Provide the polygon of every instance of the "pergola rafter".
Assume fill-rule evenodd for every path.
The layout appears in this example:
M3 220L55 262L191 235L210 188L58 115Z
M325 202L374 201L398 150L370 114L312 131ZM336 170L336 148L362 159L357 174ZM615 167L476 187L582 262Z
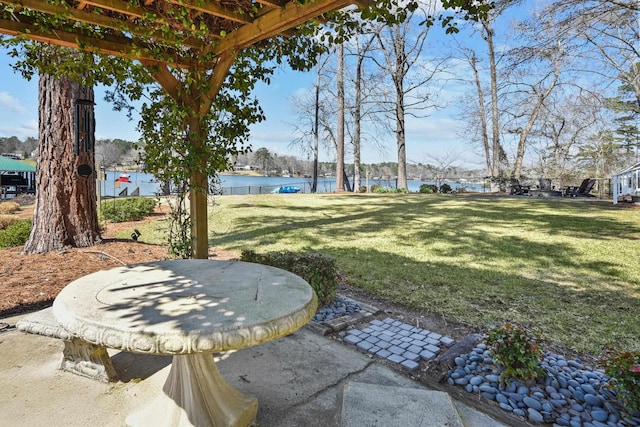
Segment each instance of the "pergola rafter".
M121 0L0 0L0 33L71 48L124 57L140 61L170 97L180 106L192 112L188 127L192 148L196 153L206 139L206 128L202 124L234 61L241 50L275 36L295 37L295 28L311 20L326 21L321 15L355 4L368 8L370 0ZM200 165L190 171L190 205L193 242L193 257L208 258L207 201L208 177L202 173L202 166L206 159L199 159ZM173 72L174 68L182 68L202 85L197 95L184 82Z
M0 0L0 33L17 36L67 47L89 49L104 54L124 56L150 63L167 64L174 67L189 68L193 58L204 52L218 54L230 50L238 50L277 35L288 37L294 36L292 29L323 14L355 3L365 7L368 0L318 0L301 3L295 1L269 0L147 0L142 2L119 0ZM67 18L58 25L45 28L39 25L35 18L14 13L23 9L38 12L46 16Z

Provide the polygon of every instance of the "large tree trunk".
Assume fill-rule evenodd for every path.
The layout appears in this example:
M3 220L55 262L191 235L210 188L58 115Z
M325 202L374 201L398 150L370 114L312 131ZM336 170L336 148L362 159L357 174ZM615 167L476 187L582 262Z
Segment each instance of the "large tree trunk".
M488 127L484 97L484 93L480 79L477 64L477 58L474 52L470 61L474 74L474 75L478 97L479 117L481 126L481 131L487 169L491 176L493 176L493 166L491 158L491 149L488 136Z
M320 68L318 68L317 73L317 81L315 91L315 106L314 127L313 131L314 135L314 144L313 151L314 155L313 164L313 177L312 182L311 193L317 193L318 171L319 143L319 112L320 108L319 104L320 90L321 79Z
M497 67L495 59L495 50L493 40L494 32L490 22L485 20L482 23L485 32L483 37L487 43L488 53L490 64L491 88L491 106L492 128L492 168L489 173L494 180L500 177L501 173L501 157L502 149L500 139L499 108L498 109Z
M395 66L396 74L393 78L395 84L396 94L396 131L397 153L398 160L397 183L396 187L399 189L408 189L406 167L406 139L405 128L404 79L407 73L406 68L406 55L404 47L404 38L400 31L396 31L394 43L396 65Z
M362 72L364 57L363 55L358 55L356 71L355 90L354 121L354 134L353 138L354 152L354 175L353 190L356 194L360 192L361 178L360 174L361 160L361 136L362 102Z
M94 245L100 241L97 214L93 144L94 138L93 104L94 96L92 87L84 87L65 78L57 79L47 75L41 75L39 82L39 130L36 197L31 234L24 248L24 253L43 253L60 250L66 247L85 247Z
M337 82L337 100L338 104L337 121L337 148L336 171L336 192L344 191L344 142L345 120L345 105L344 82L344 44L342 44L338 47Z

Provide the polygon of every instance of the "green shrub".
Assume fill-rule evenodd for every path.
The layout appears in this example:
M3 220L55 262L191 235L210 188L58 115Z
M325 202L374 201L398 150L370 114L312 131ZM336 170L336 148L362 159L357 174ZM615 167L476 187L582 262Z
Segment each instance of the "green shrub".
M286 270L303 278L312 288L315 292L318 298L318 305L323 306L334 300L338 284L338 273L335 266L335 260L331 258L318 254L297 254L289 252L274 252L263 254L259 254L251 250L242 250L240 259L241 261L252 262L275 267Z
M440 193L442 193L447 194L452 192L452 187L448 184L445 183L440 186Z
M104 201L101 205L101 215L103 220L108 220L114 222L120 222L140 220L153 213L156 206L156 200L152 198L135 197L131 198L117 199Z
M427 184L421 184L419 188L419 192L425 194L430 194L435 193L437 192L437 188L435 185Z
M383 188L378 184L373 184L375 185L372 185L370 190L371 190L372 193L376 193L379 188Z
M367 191L367 187L362 185L360 185L358 191L360 193L366 193Z
M31 219L25 219L23 220L19 220L11 224L5 229L0 231L0 248L6 248L24 245L29 237L32 225Z
M395 189L394 189L387 187L378 186L378 187L371 192L380 194L381 193L388 193L395 192Z
M502 382L506 382L510 378L526 381L534 381L540 377L544 377L546 373L544 369L540 364L540 360L544 357L539 346L544 341L538 332L527 329L519 323L511 323L507 322L501 327L491 329L484 338L485 342L489 347L493 357L496 361L498 366L502 366L504 369L500 377Z
M16 212L20 209L20 205L16 202L4 202L0 203L0 214L12 214Z
M606 352L606 357L601 362L606 374L612 379L607 387L617 391L619 400L623 405L624 409L630 416L640 412L640 351L633 352L608 349Z
M404 189L399 189L387 187L383 187L379 186L373 190L372 191L372 192L377 193L408 193L408 190Z

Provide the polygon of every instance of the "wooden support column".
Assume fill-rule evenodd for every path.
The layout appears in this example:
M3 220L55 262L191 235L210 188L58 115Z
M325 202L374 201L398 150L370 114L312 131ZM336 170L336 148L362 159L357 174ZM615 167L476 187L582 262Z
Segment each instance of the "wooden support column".
M207 175L202 172L206 170L206 158L200 156L197 161L197 165L191 169L189 189L192 245L192 258L197 259L208 259L208 226L207 211L208 179ZM202 117L198 114L196 109L192 108L193 115L189 122L189 137L193 152L199 152L202 145L206 139L206 135L203 135Z
M192 223L192 258L197 259L208 259L208 188L209 184L208 177L200 171L206 170L206 158L199 158L197 167L191 172L190 195L190 212ZM191 120L190 126L191 140L195 150L199 149L208 136L203 133L202 122L210 110L213 100L219 91L227 74L235 59L237 53L233 51L222 54L207 81L207 88L200 102L199 108L194 108L195 115Z
M208 181L206 176L198 171L192 171L191 177L190 196L190 212L192 223L192 234L193 238L192 247L192 258L197 259L208 259L208 215L207 193Z

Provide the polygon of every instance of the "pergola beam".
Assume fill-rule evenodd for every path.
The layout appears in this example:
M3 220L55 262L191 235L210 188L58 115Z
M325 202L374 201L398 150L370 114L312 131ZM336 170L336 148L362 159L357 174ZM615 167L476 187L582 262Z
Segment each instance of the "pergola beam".
M58 29L47 32L38 29L29 22L13 20L0 19L0 32L9 35L17 37L25 37L31 40L48 43L64 47L76 49L80 48L98 53L128 58L153 63L164 63L176 67L189 68L189 63L183 62L181 56L171 49L168 56L165 48L165 55L161 58L154 55L151 49L123 36L110 36L106 35L101 39L91 35L80 34L78 30L71 32L62 29Z
M149 62L166 64L174 67L189 68L198 52L220 55L230 51L236 51L279 34L290 38L293 34L292 29L327 12L342 8L356 2L361 5L372 0L317 0L301 4L293 0L280 7L263 6L254 20L247 14L216 4L211 0L163 0L174 5L181 5L215 17L210 19L226 20L227 24L218 28L210 28L206 36L210 41L206 42L193 37L173 38L160 31L160 27L168 25L167 18L159 15L149 8L151 4L135 5L123 0L84 0L75 7L66 8L62 5L53 5L44 0L0 0L0 4L4 4L36 11L54 16L68 16L71 20L106 29L96 35L77 27L59 28L46 31L35 25L30 19L15 13L11 19L0 19L0 33L16 36L21 36L66 47L77 48ZM279 4L279 0L258 0L258 4ZM229 25L237 29L228 32ZM91 6L97 9L91 10L85 6ZM184 29L185 34L192 29ZM221 37L223 30L226 35ZM185 51L184 47L192 49Z
M86 12L80 9L70 9L37 0L2 0L3 3L25 8L52 15L68 15L77 21L101 27L126 32L144 38L149 38L169 43L175 43L175 41L166 37L158 30L148 27L141 27L129 21L125 21L99 14ZM193 48L201 49L203 45L202 41L192 38L188 38L182 41L184 45Z
M318 16L331 11L345 7L353 3L351 0L320 0L302 4L295 2L289 2L281 9L275 9L256 19L253 23L244 26L220 40L219 44L212 50L219 54L230 49L238 50L274 36L287 30L295 27Z
M246 24L252 22L251 18L248 14L235 11L225 7L214 4L216 3L198 0L168 0L169 3L188 7L188 8L212 15L230 20L237 23Z
M257 0L257 3L259 3L263 5L276 8L278 7L282 7L286 4L286 0Z
M136 18L142 18L151 12L144 8L125 1L117 0L84 0L81 4L94 6L96 7L125 15Z

